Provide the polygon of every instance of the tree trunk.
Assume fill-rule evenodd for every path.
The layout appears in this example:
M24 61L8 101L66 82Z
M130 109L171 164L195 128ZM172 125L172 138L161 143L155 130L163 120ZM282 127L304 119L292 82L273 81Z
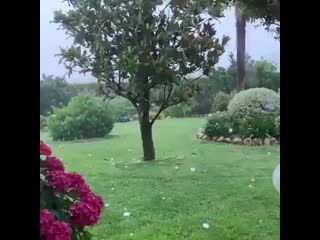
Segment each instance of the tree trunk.
M143 157L144 161L150 161L155 160L155 151L152 134L152 124L150 123L149 112L150 108L150 104L148 100L145 100L142 104L141 102L141 107L139 113L139 118L141 137L142 138L143 152L144 156ZM148 96L144 96L147 98L145 99L148 99Z
M140 128L142 140L143 147L143 151L144 157L143 156L144 161L150 161L155 160L155 151L152 134L152 126L149 121L141 120L140 123Z
M237 7L235 7L236 23L236 31L237 51L237 79L239 90L239 91L244 90L245 86L245 72L246 68L245 63L246 40L246 18L243 14L241 9Z

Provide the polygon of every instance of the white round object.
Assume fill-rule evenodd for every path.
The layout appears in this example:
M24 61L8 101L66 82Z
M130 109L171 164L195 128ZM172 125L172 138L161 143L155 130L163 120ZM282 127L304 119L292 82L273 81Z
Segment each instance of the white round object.
M122 215L125 217L129 217L131 215L130 212L126 212Z
M203 223L202 226L204 229L208 229L209 228L209 224L207 223Z
M280 163L275 169L273 173L273 179L272 177L273 184L276 190L280 193Z

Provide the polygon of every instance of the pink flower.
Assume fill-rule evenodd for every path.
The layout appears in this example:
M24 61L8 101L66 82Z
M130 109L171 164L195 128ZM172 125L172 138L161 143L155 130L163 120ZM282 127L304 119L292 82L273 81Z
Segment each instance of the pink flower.
M55 218L53 214L47 209L40 209L40 233L44 232L48 225L49 225L56 220L55 219Z
M54 156L47 156L46 160L43 162L43 166L49 170L50 171L64 171L64 166L60 159Z
M82 185L80 189L78 189L77 193L78 193L80 197L88 193L89 192L91 192L91 190L88 184L86 183Z
M96 210L99 215L100 215L104 206L104 202L102 198L102 197L99 196L92 192L87 192L87 193L82 195L81 198L82 201L88 204Z
M92 226L96 224L99 220L100 215L96 210L96 209L89 204L85 202L79 202L81 203L77 203L70 208L71 218L72 223L77 227L81 229L85 226Z
M40 155L44 155L48 156L52 154L52 150L51 147L46 144L41 140L40 141Z
M70 227L66 222L62 221L55 221L48 225L47 225L42 234L44 240L71 240L72 236L72 231Z
M79 174L74 172L72 173L68 173L68 177L69 177L71 183L70 188L80 195L81 196L83 194L91 191L90 188L83 177Z
M62 171L51 171L53 172L49 172L47 176L49 186L53 187L57 192L67 192L70 188L71 182L68 176L68 174Z

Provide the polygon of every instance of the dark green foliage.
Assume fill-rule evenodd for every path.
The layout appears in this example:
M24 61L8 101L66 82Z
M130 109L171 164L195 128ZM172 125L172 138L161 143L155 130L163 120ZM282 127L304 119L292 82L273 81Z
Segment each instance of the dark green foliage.
M71 84L76 90L77 95L82 94L89 94L98 95L100 94L99 89L99 84L96 82L91 82L87 83L75 83Z
M185 117L191 116L192 114L190 105L186 104L179 104L174 106L173 106L166 109L165 114L167 116L176 118Z
M115 97L115 98L109 101L108 99L108 106L112 113L115 118L116 119L117 119L121 117L126 117L131 116L137 112L133 105L130 102L130 101L124 98L120 97Z
M47 118L41 115L40 116L40 130L42 130L46 127L47 127L46 119Z
M280 137L280 116L275 119L275 124L276 136L279 137Z
M278 134L276 132L275 121L275 117L263 111L253 111L242 119L239 120L240 124L239 135L242 137L261 138L270 137L270 136L274 137Z
M263 60L253 61L252 62L252 63L248 69L247 70L247 88L255 88L259 87L260 88L262 87L270 89L276 91L279 89L280 85L280 72L277 72L277 66L272 63L272 62L265 60L261 59Z
M113 127L114 121L113 117L108 109L107 104L100 98L88 95L80 95L73 98L67 106L63 108L55 108L52 115L48 117L48 128L53 139L56 140L71 140L80 139L99 138L104 137L109 134Z
M49 76L43 75L42 79L40 82L40 114L44 116L50 111L51 111L53 107L61 107L67 105L71 98L76 95L76 89L71 85L63 78L59 77L55 77L51 75Z
M232 69L230 64L230 68L228 69L222 68L224 67L219 67L215 69L213 68L211 73L209 79L211 83L209 83L213 86L211 87L213 96L216 93L220 92L220 91L224 92L229 93L237 88L236 85L235 74Z
M219 92L214 96L213 101L212 108L213 112L217 112L218 111L223 112L221 111L226 111L229 103L233 97L235 95L232 93L228 94L223 92Z
M210 137L217 137L221 136L225 137L230 136L232 135L233 127L233 123L231 118L228 112L218 112L220 113L215 113L210 116L204 130L205 134Z

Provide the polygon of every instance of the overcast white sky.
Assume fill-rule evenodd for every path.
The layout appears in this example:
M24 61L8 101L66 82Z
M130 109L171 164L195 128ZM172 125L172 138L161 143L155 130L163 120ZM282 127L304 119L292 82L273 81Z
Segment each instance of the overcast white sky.
M53 56L59 52L59 46L66 46L70 45L71 41L62 30L57 30L57 25L49 22L53 20L53 10L64 10L68 8L67 4L62 2L62 0L40 0L40 75L44 73L48 75L50 74L59 76L63 76L66 72L66 71L63 65L58 63L59 59L60 58ZM259 59L262 57L275 63L280 67L280 43L273 38L272 34L266 31L261 27L256 28L254 24L247 23L247 53L254 59ZM231 37L227 47L226 48L226 52L221 58L218 65L226 67L228 64L228 54L231 52L235 52L236 48L235 35L235 21L234 12L232 10L225 12L226 18L220 19L221 23L217 23L216 27L218 36L227 35ZM75 74L70 77L70 81L75 81L80 82L93 80L92 77L85 77L82 75L75 75Z

